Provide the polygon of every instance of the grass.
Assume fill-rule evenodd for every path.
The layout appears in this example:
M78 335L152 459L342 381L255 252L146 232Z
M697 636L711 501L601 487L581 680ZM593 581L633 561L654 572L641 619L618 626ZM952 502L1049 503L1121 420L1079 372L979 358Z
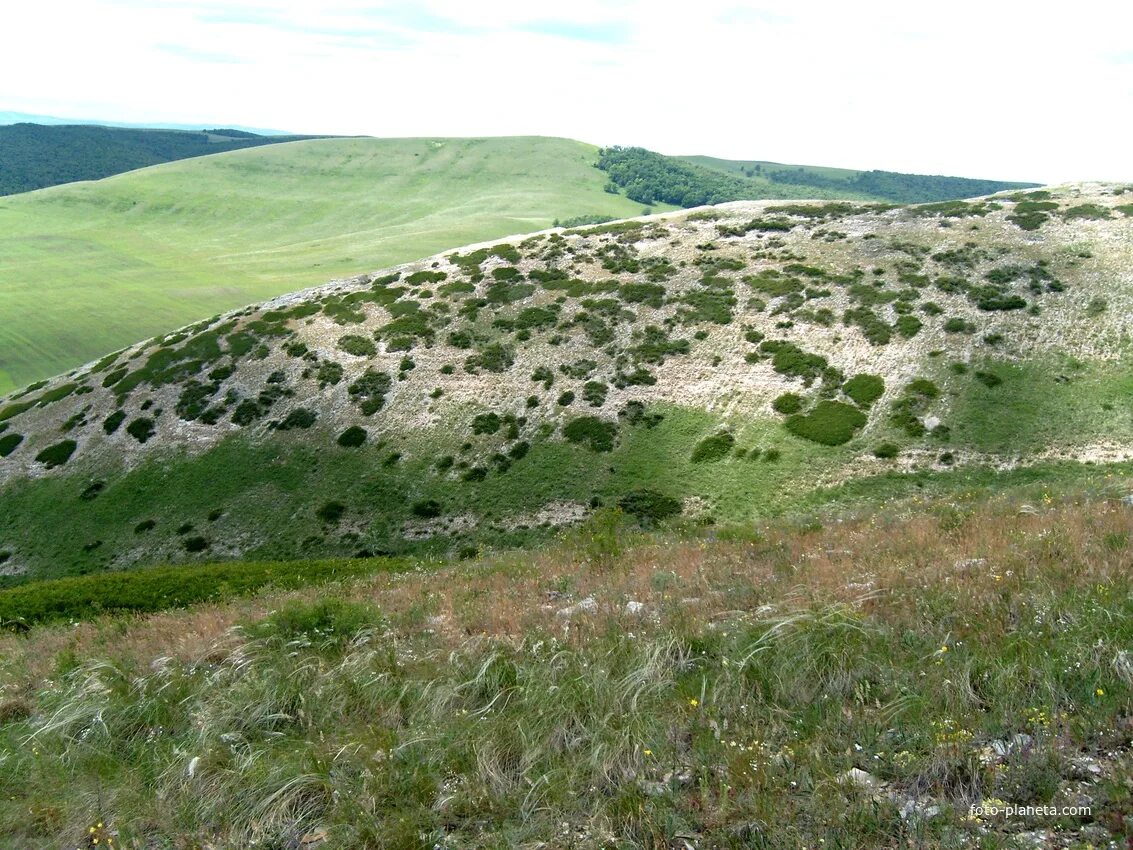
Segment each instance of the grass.
M496 139L342 139L287 143L156 166L91 183L72 184L5 198L0 206L0 366L0 395L45 376L61 373L112 350L235 307L330 280L426 256L448 248L550 226L555 217L596 214L624 217L640 214L640 205L603 191L604 175L594 167L596 147L563 139L516 137Z
M608 847L1007 847L1024 829L1051 828L1101 847L1125 834L1133 767L1126 753L1133 683L1124 657L1133 635L1126 507L1082 494L1021 514L1016 497L903 503L900 510L733 529L709 539L695 531L643 535L607 519L542 551L495 555L431 572L373 576L299 591L281 591L142 618L100 617L79 626L46 626L0 640L0 847L102 846L162 846L175 839L187 844L385 848L543 846ZM1077 819L971 819L968 807L983 801L1067 805L1081 789L1090 797L1093 824ZM1085 784L1072 778L1082 757L1102 765L1103 779ZM844 779L853 769L867 773L877 791ZM901 815L911 800L937 815ZM1002 748L1015 735L1027 735L1026 749Z

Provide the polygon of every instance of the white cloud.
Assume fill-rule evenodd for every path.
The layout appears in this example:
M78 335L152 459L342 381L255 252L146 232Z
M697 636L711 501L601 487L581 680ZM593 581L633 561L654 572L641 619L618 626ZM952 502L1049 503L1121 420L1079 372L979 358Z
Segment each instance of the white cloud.
M114 120L232 123L314 132L389 135L563 135L603 144L639 144L666 152L1047 181L1098 178L1133 179L1128 149L1133 83L1127 36L1133 29L1133 6L1093 0L1061 5L960 0L944 4L767 0L755 3L703 0L694 5L652 2L580 0L569 5L525 0L332 3L178 0L155 7L140 0L48 1L5 10L5 49L0 55L0 108Z

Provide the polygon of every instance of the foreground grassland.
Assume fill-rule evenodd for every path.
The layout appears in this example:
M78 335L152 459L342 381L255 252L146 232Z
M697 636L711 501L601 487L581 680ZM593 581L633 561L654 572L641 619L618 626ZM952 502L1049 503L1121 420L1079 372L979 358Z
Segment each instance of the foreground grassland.
M450 247L548 227L554 219L586 215L621 217L640 214L642 205L603 191L605 176L593 167L598 148L565 139L515 137L502 139L336 139L281 144L161 165L91 183L67 185L0 199L0 393L67 370L107 352L221 311L346 275L415 259Z
M617 512L602 512L548 549L351 580L132 619L99 618L0 638L0 847L632 848L1117 847L1133 827L1133 690L1130 507L1106 496L1126 482L1102 479L1069 497L1033 485L990 500L972 490L945 500L908 499L874 512L717 530L634 531ZM1011 818L968 815L975 804L1087 806L1090 815Z

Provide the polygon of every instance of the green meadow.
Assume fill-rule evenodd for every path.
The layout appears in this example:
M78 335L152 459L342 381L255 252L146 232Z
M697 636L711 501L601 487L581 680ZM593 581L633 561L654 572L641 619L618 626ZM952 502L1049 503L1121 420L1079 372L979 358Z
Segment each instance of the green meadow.
M593 166L598 148L572 140L532 137L492 139L329 139L280 144L165 164L93 182L68 184L0 200L0 394L95 359L110 351L228 309L323 282L427 256L451 247L549 227L554 220L586 215L625 217L641 214L641 205L602 190L607 178Z

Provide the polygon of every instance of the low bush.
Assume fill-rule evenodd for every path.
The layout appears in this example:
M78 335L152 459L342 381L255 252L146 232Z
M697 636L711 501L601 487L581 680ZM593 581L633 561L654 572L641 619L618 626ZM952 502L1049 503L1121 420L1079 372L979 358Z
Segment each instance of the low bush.
M300 407L292 410L288 414L281 422L274 426L276 430L285 431L295 429L309 429L317 420L318 416L317 412L309 409Z
M387 373L369 369L348 386L348 394L358 404L363 415L369 416L381 409L384 405L386 396L393 383L391 378Z
M618 506L624 513L634 516L641 522L647 524L663 520L669 517L680 514L682 507L679 500L651 489L637 489L624 494L618 501Z
M140 417L127 424L126 431L140 443L144 444L155 434L155 424L154 420L148 417Z
M9 433L0 437L0 457L7 457L12 454L24 439L22 435L15 433Z
M338 348L356 357L371 357L377 354L377 350L374 342L367 338L359 335L351 334L342 336L338 339L337 344Z
M874 456L881 459L892 459L898 456L899 452L898 446L891 442L883 442L875 447L873 451Z
M947 333L963 333L968 334L973 333L976 329L974 324L960 317L949 317L943 325L943 330Z
M73 440L65 440L45 448L36 455L35 460L50 469L63 465L70 459L77 447L77 443Z
M411 513L415 516L421 518L434 518L440 516L443 512L443 507L436 499L428 499L415 502L411 507Z
M337 441L338 445L344 447L353 448L361 446L366 440L368 435L366 430L359 426L351 426L345 430L338 436Z
M493 343L484 347L476 354L469 356L464 363L467 371L472 372L481 368L494 373L502 373L513 365L515 358L515 353L513 349L500 343Z
M608 385L602 382L594 381L588 381L584 386L582 396L592 407L600 407L605 403L608 392Z
M846 382L841 390L860 407L868 407L884 394L884 381L880 376L863 373L855 376Z
M823 400L818 403L812 411L804 415L795 415L788 418L785 423L787 429L797 436L823 445L834 446L848 442L860 428L866 424L867 418L861 411L849 405L835 401Z
M327 524L337 524L345 514L346 510L346 506L341 502L332 500L325 503L316 510L315 514L318 519Z
M612 450L617 432L617 424L592 416L585 416L574 419L563 427L563 436L571 442L585 444L592 450L598 452L608 452Z
M803 397L795 393L788 392L780 395L772 402L773 409L780 414L789 415L797 413L801 411L803 407Z
M0 591L0 622L29 624L48 621L87 620L109 612L153 612L247 594L269 585L282 589L382 571L402 570L408 563L384 559L366 561L344 560L222 563L150 568L41 581ZM147 520L137 526L138 533L152 529L155 522Z
M491 412L476 415L472 422L472 430L474 434L495 434L500 430L501 420L497 413Z
M731 433L723 432L702 439L695 447L690 458L690 463L714 463L722 460L730 454L735 444L735 438Z

